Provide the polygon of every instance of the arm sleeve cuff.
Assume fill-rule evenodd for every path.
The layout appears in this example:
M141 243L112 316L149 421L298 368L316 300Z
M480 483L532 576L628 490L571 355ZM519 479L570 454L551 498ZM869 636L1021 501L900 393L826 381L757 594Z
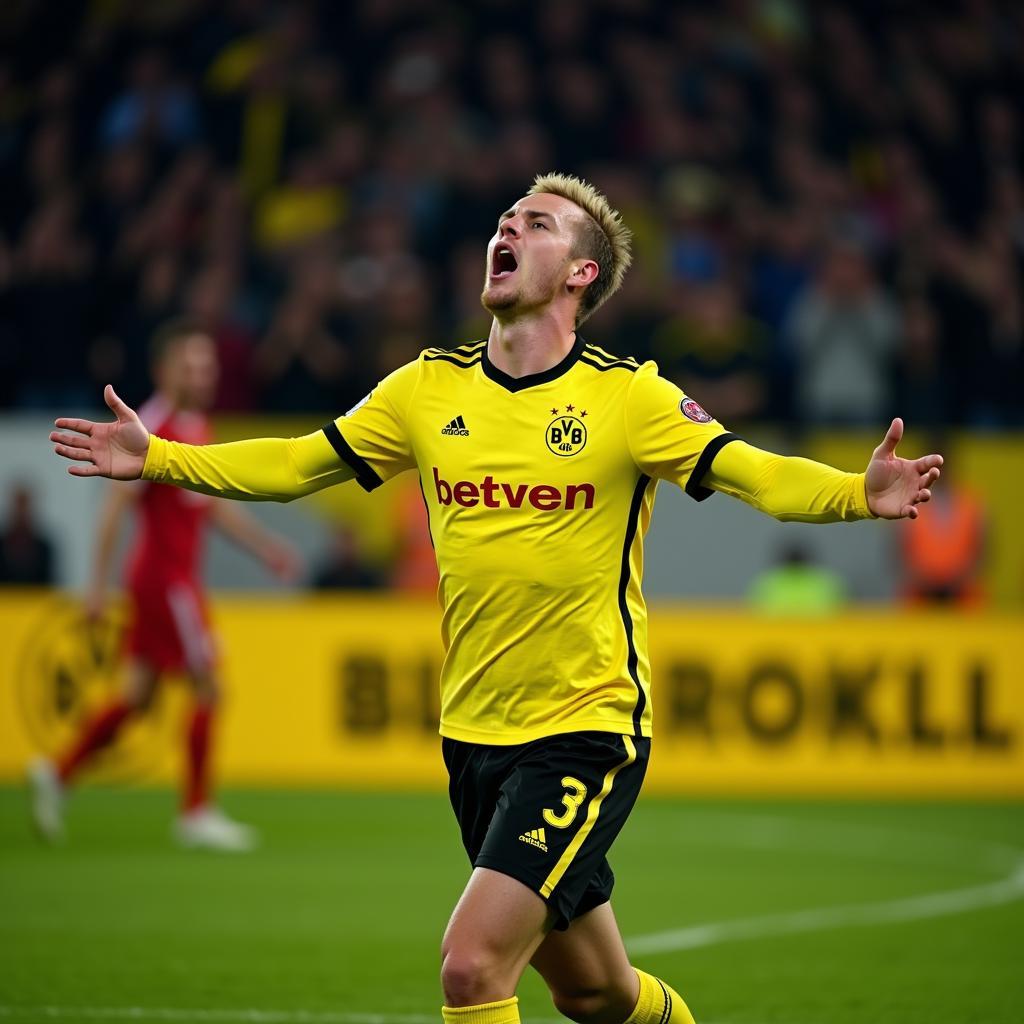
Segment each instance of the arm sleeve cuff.
M368 492L372 491L383 484L383 480L364 458L356 453L343 437L336 423L332 420L322 428L325 435L340 459L352 469L360 486Z
M860 518L871 519L875 519L879 518L876 514L871 511L868 503L866 491L866 473L857 474L859 480L854 489L854 504Z
M732 433L724 433L711 439L701 453L694 468L689 477L685 486L685 492L693 499L698 502L703 501L714 493L713 489L703 486L702 482L719 451L732 441L741 440L738 436Z
M141 478L145 480L158 481L162 479L167 467L167 451L169 442L151 433L146 459L142 471Z

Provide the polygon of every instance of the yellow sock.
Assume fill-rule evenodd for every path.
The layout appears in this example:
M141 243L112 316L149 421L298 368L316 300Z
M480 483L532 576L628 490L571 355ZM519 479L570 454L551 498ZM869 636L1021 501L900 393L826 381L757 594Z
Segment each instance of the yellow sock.
M442 1007L442 1013L445 1024L520 1024L517 996L502 1001L463 1007Z
M640 981L640 991L637 1005L625 1024L695 1024L694 1019L685 1003L675 990L661 980L634 968Z

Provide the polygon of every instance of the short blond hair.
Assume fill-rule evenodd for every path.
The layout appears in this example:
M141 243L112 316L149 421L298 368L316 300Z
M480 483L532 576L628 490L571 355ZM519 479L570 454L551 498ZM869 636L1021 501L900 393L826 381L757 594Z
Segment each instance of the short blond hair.
M599 266L598 276L584 291L576 317L576 326L580 325L620 288L632 260L631 248L632 234L623 222L619 213L612 208L606 197L595 189L593 185L577 177L555 172L537 175L527 195L541 193L557 195L570 201L580 208L584 215L572 254L574 258L593 259Z

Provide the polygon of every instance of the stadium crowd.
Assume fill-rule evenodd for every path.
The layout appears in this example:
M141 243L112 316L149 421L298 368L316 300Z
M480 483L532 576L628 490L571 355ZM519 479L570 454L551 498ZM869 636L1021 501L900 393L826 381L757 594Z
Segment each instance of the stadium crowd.
M987 0L946 4L863 2L853 4L768 0L662 4L654 0L441 3L430 0L280 3L269 0L44 3L21 0L0 12L0 408L95 405L101 384L111 380L134 403L148 391L147 337L168 315L186 313L211 331L222 359L218 410L337 412L425 345L449 346L487 333L480 301L485 245L500 212L522 194L538 170L580 172L606 190L636 234L637 262L622 293L585 326L586 338L616 352L651 358L727 423L770 419L792 425L879 424L896 409L915 425L1024 426L1024 269L1023 7Z

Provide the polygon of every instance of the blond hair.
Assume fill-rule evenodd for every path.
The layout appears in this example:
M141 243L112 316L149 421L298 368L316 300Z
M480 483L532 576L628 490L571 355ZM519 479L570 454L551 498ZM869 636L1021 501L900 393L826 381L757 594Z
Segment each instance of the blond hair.
M607 199L589 183L577 177L559 173L538 174L527 195L541 193L557 195L570 201L580 208L584 215L572 254L573 258L593 259L599 266L598 276L583 292L576 318L577 327L621 287L626 272L632 262L631 247L632 234L623 222L619 213L612 208Z

